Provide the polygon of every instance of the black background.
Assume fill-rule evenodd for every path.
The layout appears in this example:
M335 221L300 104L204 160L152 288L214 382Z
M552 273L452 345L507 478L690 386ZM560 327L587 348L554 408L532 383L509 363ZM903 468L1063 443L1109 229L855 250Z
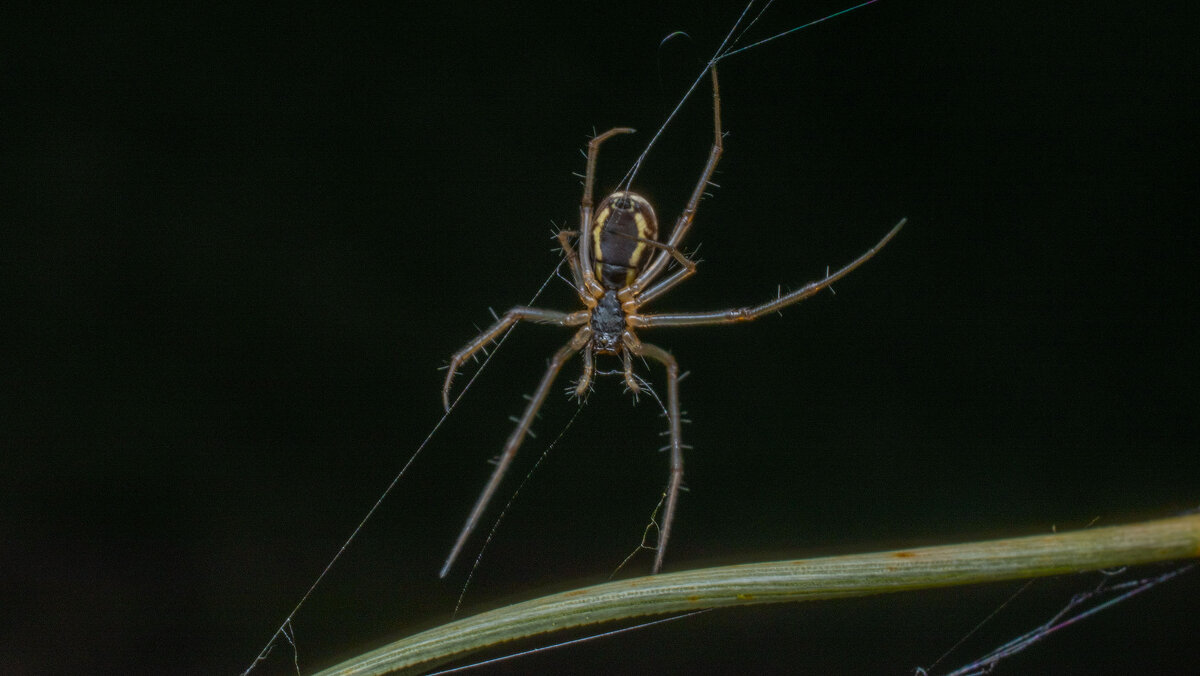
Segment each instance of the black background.
M498 310L527 301L555 266L551 230L576 218L583 147L592 131L627 124L641 133L610 142L601 158L600 190L615 183L738 15L738 4L705 3L354 7L306 4L266 8L59 8L5 23L17 50L6 67L3 235L5 323L15 340L4 361L1 672L10 673L237 673L246 667L440 416L440 365ZM726 155L688 243L700 246L701 272L654 307L698 311L758 302L854 258L904 215L910 224L887 249L828 293L753 325L660 331L642 337L671 349L685 367L687 482L667 559L667 570L1035 533L1168 515L1197 505L1196 345L1195 72L1183 19L1158 10L885 1L722 63ZM568 336L562 329L521 327L295 619L300 665L306 672L449 618L470 557L444 582L435 575L547 355ZM490 671L902 673L932 662L1019 587L1016 583L832 603L723 611L525 659ZM603 580L636 544L667 476L654 402L632 407L618 379L607 378L510 510L466 594L465 613ZM1194 573L1061 634L1009 664L1012 673L1173 673L1197 662ZM677 213L708 152L711 107L703 84L651 157L637 183L667 221ZM1037 624L1098 576L1040 581L943 665L955 666ZM556 393L502 492L502 502L575 409ZM777 3L752 31L761 38L842 8L836 3ZM288 673L292 652L282 644L255 673ZM570 289L555 281L538 303L576 308ZM628 571L647 572L645 554Z

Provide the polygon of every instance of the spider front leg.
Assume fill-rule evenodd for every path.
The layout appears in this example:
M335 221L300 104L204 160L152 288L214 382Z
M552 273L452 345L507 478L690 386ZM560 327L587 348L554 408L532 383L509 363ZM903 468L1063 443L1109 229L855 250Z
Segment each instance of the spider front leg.
M445 578L469 536L477 526L482 515L529 430L535 416L540 409L557 375L566 361L575 353L587 346L593 332L589 326L583 326L569 342L558 350L551 359L540 384L531 397L522 415L500 454L496 467L485 487L478 498L438 576Z
M782 309L812 296L836 282L870 259L896 235L906 223L906 219L901 219L875 246L847 265L820 280L810 282L801 288L760 305L717 311L693 313L645 314L630 314L627 319L630 326L636 328L653 328L679 326L693 326L734 323L754 320L762 316Z
M556 234L561 249L571 271L575 289L582 297L586 295L586 287L584 287L578 254L575 249L571 244L569 238L578 234L578 231L570 230L559 230Z
M719 88L716 66L710 68L712 80L714 139L707 162L687 204L677 220L663 251L642 271L628 288L629 293L634 296L640 295L645 288L663 271L669 259L680 246L692 224L700 202L723 153L723 135L720 112L721 108ZM661 293L664 289L660 289L656 293ZM681 280L675 279L676 283Z
M633 333L626 331L622 338L628 351L636 355L651 358L663 364L667 373L667 414L669 421L670 443L670 476L666 493L666 504L662 523L660 527L652 573L656 574L660 572L670 534L683 477L683 462L681 434L681 425L678 390L679 373L678 365L674 357L663 349L653 345L640 342Z
M595 168L600 145L609 138L616 135L634 133L633 128L614 128L595 137L589 142L588 151L587 169L580 209L580 233L591 233L594 200ZM587 236L580 236L578 258L584 263L580 266L583 288L581 295L589 307L593 307L596 299L603 295L604 289L597 280L589 262L594 260L594 255L591 249L591 238Z
M618 297L622 302L622 310L628 314L637 314L639 308L672 288L689 277L696 272L696 263L686 257L679 249L656 241L645 239L639 239L643 244L663 251L675 259L680 267L665 278L657 281L649 288L639 295L635 295L635 290L631 285L618 292Z
M516 306L508 311L490 327L479 335L451 357L444 383L442 397L445 410L450 411L449 394L453 379L461 365L468 359L518 321L531 321L536 323L566 326L578 326L587 322L589 318L588 310L569 313L532 307Z

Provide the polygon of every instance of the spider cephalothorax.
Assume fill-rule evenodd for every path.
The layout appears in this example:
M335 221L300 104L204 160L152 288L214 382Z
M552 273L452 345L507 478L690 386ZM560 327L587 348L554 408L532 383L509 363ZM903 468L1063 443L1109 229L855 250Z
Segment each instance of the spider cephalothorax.
M897 234L905 221L901 220L874 247L834 273L760 305L710 312L644 314L640 309L694 273L697 266L679 251L723 150L718 80L715 65L712 69L714 139L709 158L686 205L665 242L657 241L658 223L651 203L639 195L625 190L612 193L593 211L595 167L600 145L613 136L633 132L628 128L614 128L590 140L586 173L580 209L580 231L559 231L558 238L584 309L571 313L532 307L516 306L452 357L443 388L443 403L448 411L451 382L462 364L519 320L578 328L572 339L552 356L546 371L500 455L493 474L477 500L440 573L444 578L477 523L533 423L560 369L573 354L580 353L584 368L573 392L581 398L587 391L595 374L594 354L617 355L622 359L625 383L634 393L640 389L632 370L632 355L663 363L667 377L666 411L669 422L670 475L652 572L660 571L682 482L683 464L678 388L679 374L677 360L664 349L638 340L637 329L734 323L756 319L816 294L865 262ZM672 261L678 267L660 279Z
M595 353L615 355L620 348L622 336L626 329L626 316L622 309L616 291L610 289L606 291L592 310L591 317L589 324L592 330L591 348Z

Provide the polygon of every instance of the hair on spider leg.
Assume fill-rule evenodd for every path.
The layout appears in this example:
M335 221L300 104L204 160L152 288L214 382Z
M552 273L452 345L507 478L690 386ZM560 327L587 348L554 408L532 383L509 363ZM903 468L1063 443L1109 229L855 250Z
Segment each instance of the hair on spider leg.
M516 424L520 424L520 419L515 416L508 416L508 420ZM535 439L537 438L531 427L525 430L526 434Z
M660 417L671 417L667 408L649 381L634 373L634 377L645 392L652 396L661 409ZM671 430L667 430L668 435Z
M508 419L512 422L516 423L520 420L515 416L509 416ZM528 401L532 401L532 397L529 395L522 395L522 397ZM535 419L542 419L543 415L539 412L535 414Z
M632 374L643 391L649 394L659 406L661 410L659 417L665 417L669 418L670 414L666 406L657 392L649 381L636 374ZM638 394L636 391L633 398L635 406L638 402ZM671 432L668 429L668 434ZM645 364L644 358L643 363Z
M637 406L641 392L641 390L634 390L626 383L623 393L631 393L631 403L633 406Z
M573 398L578 400L581 404L586 403L588 396L592 394L595 390L594 379L589 382L587 388L581 393L579 390L579 383L583 380L582 377L571 381L569 385L562 389L569 399Z

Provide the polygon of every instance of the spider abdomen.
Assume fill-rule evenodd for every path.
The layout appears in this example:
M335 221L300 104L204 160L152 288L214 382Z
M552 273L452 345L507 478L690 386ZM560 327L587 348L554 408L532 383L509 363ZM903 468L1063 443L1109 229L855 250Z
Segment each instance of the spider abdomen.
M648 242L657 242L657 220L652 206L646 199L632 192L616 192L605 198L597 208L591 231L595 275L606 289L621 289L633 282L638 272L643 269L652 257L653 247Z

